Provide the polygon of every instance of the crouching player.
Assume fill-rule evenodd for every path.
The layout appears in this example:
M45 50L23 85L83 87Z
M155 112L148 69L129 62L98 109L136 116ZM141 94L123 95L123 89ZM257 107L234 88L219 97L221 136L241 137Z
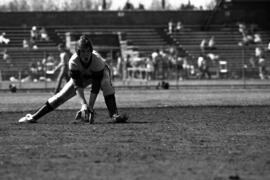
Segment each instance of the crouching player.
M69 67L70 75L71 79L66 83L62 90L47 100L48 101L33 114L28 114L24 117L20 118L18 122L21 123L33 123L37 122L37 120L53 110L77 94L77 96L81 104L81 109L76 115L76 120L81 121L92 123L94 122L94 105L98 94L101 88L103 92L105 103L112 121L116 123L123 123L127 121L128 117L120 115L118 113L115 97L115 92L111 82L110 70L105 61L97 52L93 50L93 46L91 41L86 35L82 35L78 42L78 48L76 53L70 58L69 63ZM84 94L84 88L85 88L92 83L92 87L89 100L88 104L86 100Z

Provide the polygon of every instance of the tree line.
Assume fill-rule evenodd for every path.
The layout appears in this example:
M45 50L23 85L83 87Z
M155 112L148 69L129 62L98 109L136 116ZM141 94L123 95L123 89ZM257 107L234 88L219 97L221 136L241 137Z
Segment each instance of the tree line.
M1 5L0 6L0 12L11 12L34 11L88 11L105 10L109 10L111 9L112 1L114 0L75 0L77 1L71 0L63 0L59 1L51 0L11 0L6 3ZM181 3L179 7L173 7L168 1L164 0L152 0L152 2L150 6L147 10L173 10L171 9L178 10L191 10L202 9L199 7L195 7L192 3L191 5L190 1L186 4L182 4ZM215 5L217 0L212 0L211 2L206 5L206 9L213 9Z

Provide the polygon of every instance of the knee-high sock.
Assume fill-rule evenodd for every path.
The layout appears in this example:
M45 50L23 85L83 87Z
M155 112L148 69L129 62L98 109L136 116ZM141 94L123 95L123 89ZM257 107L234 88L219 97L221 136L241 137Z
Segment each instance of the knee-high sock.
M104 99L105 97L105 102L108 110L109 112L110 117L111 117L115 114L118 114L117 106L116 104L115 95L113 94L111 95L105 96Z
M54 109L47 101L43 106L38 109L33 115L33 119L37 120L48 113L54 110Z

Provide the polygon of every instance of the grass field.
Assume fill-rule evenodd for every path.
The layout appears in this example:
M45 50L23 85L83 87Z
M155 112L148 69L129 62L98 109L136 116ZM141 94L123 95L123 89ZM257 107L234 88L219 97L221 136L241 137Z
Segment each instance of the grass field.
M125 124L110 124L107 113L101 95L96 103L97 117L95 125L83 124L76 125L68 123L73 119L76 112L80 107L75 98L71 100L57 110L40 119L39 123L22 125L16 123L18 118L42 105L51 94L47 93L34 93L0 94L0 175L0 179L129 179L155 179L159 180L168 179L196 179L215 180L232 179L263 180L270 179L270 90L215 89L191 90L118 90L117 97L120 111L130 116L129 122Z

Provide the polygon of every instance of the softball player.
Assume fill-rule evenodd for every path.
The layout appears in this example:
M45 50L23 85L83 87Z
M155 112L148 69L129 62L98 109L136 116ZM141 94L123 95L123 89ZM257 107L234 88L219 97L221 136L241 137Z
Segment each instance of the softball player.
M94 105L98 94L101 88L105 101L109 114L113 122L118 123L122 123L127 121L127 116L122 116L118 114L118 112L115 97L115 92L111 82L110 70L104 59L95 51L93 49L92 43L86 35L82 35L78 42L78 49L76 53L70 58L69 63L69 69L71 78L62 89L62 90L47 100L47 102L33 114L28 114L24 117L20 118L18 122L21 123L35 123L40 118L46 114L52 111L59 106L77 94L77 98L78 97L81 104L81 109L77 114L75 119L92 123L94 122ZM92 85L89 102L88 104L86 100L84 94L84 88L91 84Z

